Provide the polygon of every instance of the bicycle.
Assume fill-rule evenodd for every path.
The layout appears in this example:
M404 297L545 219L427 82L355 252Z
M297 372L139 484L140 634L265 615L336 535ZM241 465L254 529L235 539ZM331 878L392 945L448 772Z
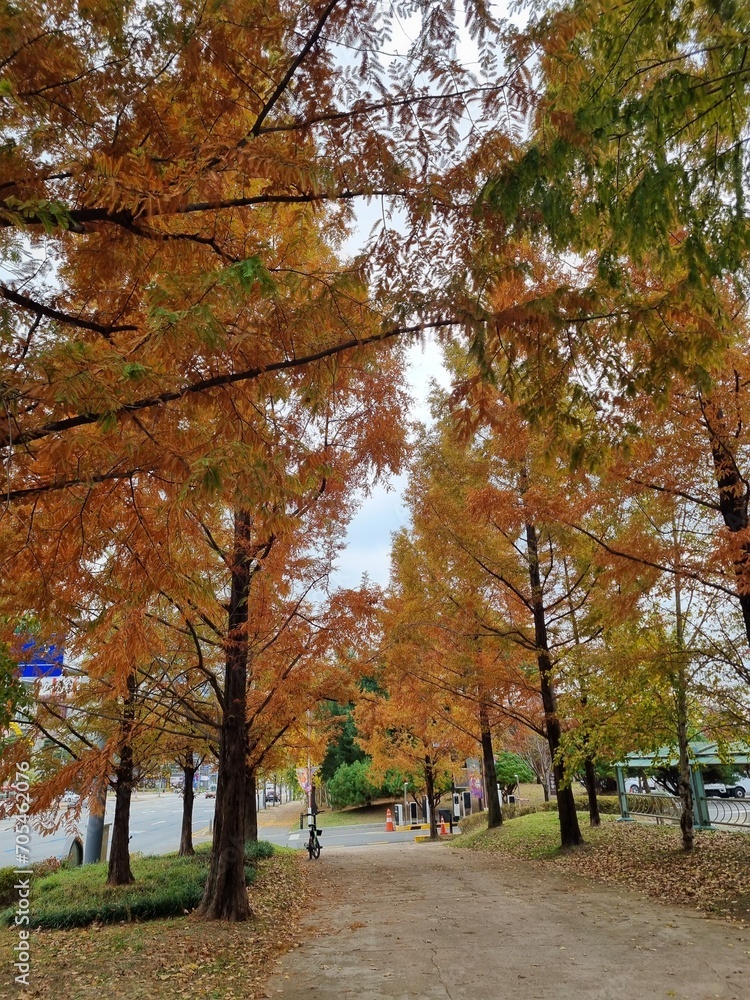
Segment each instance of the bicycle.
M310 860L320 858L321 846L318 838L322 831L313 824L309 829L309 835L307 845L307 849Z

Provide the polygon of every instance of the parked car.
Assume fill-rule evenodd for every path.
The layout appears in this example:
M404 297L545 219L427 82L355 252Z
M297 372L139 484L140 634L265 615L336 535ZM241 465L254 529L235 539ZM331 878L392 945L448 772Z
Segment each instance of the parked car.
M71 807L77 804L80 799L80 795L72 790L69 790L64 793L63 798L63 802L67 807Z
M216 790L214 789L210 789L205 792L205 798L208 799L215 799L216 797Z
M273 789L265 790L265 800L266 804L274 804L280 802L280 799L277 794Z

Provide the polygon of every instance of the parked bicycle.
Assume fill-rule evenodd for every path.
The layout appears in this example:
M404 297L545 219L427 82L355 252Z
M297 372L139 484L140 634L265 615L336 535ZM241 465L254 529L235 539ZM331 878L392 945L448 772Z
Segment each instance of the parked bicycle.
M310 859L316 859L320 857L321 847L319 836L322 832L320 828L317 828L314 816L313 821L309 828L309 833L307 845L307 849Z

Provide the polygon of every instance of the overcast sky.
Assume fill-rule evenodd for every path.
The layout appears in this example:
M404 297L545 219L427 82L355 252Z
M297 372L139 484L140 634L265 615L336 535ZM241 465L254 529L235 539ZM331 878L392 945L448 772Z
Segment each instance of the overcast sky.
M389 486L377 485L369 498L364 499L360 510L351 522L347 536L347 546L338 560L338 571L333 582L342 587L357 587L366 571L371 582L385 586L389 579L391 534L408 522L408 515L403 503L403 492L408 477L405 473L398 477L392 477ZM443 368L440 349L433 341L427 341L424 346L416 345L408 349L409 367L407 374L412 390L411 418L426 423L430 421L427 399L433 380L443 387L448 385L447 371Z
M391 534L408 522L408 515L402 501L407 475L391 478L390 486L378 485L364 502L351 524L347 536L347 546L338 560L338 571L331 583L345 587L356 587L365 572L372 582L385 586L389 581ZM443 366L440 349L432 339L423 345L415 345L408 350L409 363L408 378L412 388L411 419L430 422L427 398L433 380L445 388L450 384ZM384 205L377 201L368 205L357 205L359 224L342 250L353 254L358 250L374 222L380 217ZM416 21L400 20L400 29L404 37L393 37L390 48L404 52L413 39L416 31ZM457 54L466 65L476 65L476 47L466 34ZM496 17L507 17L507 0L490 0L488 6ZM398 207L392 204L389 224L398 226ZM459 0L457 7L457 18L463 18L463 3ZM520 23L525 19L518 14L513 20Z

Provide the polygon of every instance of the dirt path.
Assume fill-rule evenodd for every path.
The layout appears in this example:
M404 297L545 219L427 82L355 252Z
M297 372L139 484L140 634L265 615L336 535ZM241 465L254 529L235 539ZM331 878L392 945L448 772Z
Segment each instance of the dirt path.
M306 922L302 946L283 957L267 986L266 995L291 1000L496 1000L664 1000L750 1000L750 930L642 899L637 893L596 886L579 879L551 874L536 865L509 865L490 855L451 849L442 845L411 845L325 851L316 868L319 896Z

